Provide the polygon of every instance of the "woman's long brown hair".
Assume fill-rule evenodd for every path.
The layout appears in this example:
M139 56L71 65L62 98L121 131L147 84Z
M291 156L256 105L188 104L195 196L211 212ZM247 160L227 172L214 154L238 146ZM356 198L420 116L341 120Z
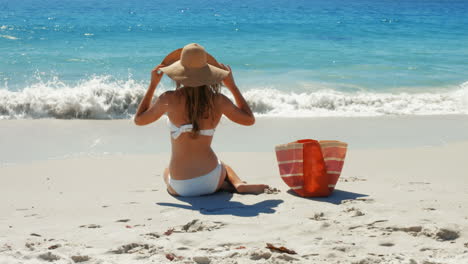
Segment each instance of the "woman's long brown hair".
M193 125L192 134L195 138L198 136L200 129L200 123L201 119L214 118L214 100L216 95L220 94L221 84L206 85L195 87L183 87L177 83L176 85L178 90L182 92L186 101L185 105L186 111L187 116L191 124Z

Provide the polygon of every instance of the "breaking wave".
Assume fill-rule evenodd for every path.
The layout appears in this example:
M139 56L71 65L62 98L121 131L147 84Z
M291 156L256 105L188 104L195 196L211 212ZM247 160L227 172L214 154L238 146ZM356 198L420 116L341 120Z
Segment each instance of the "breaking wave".
M255 112L269 116L297 117L320 116L371 116L394 115L435 115L458 114L468 114L468 81L455 90L442 92L410 93L388 93L366 92L352 92L348 93L332 90L324 90L313 92L296 93L292 92L284 92L276 90L251 90L246 92L245 96Z
M246 89L244 95L256 114L262 116L301 117L326 116L371 116L394 115L427 115L468 114L468 82L464 82L456 90L419 93L342 92L333 90L321 90L313 92L288 92L272 89L262 89L256 88ZM27 119L34 118L81 119L127 119L133 116L147 88L146 83L136 81L130 78L126 80L116 80L110 76L95 76L71 86L64 83L56 78L46 82L40 81L19 91L11 91L7 89L0 89L0 119ZM158 88L157 95L165 90L163 85L162 89Z

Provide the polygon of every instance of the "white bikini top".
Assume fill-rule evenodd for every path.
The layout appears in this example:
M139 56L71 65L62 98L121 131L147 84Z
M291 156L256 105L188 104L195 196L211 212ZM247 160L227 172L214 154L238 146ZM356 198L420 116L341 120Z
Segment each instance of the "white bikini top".
M182 133L188 132L192 132L193 126L192 124L188 124L182 125L179 127L178 127L171 122L168 117L168 125L170 129L171 135L173 139L177 139ZM208 136L213 136L215 131L215 129L208 129L204 130L199 130L199 134L201 135Z

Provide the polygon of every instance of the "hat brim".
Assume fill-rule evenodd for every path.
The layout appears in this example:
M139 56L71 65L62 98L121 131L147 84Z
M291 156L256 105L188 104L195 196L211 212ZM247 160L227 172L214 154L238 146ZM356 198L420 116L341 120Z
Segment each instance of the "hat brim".
M189 68L185 67L181 64L180 60L179 60L166 67L160 68L160 70L166 74L172 79L177 82L185 86L194 87L205 85L210 85L214 84L219 83L223 80L229 75L228 71L222 69L209 64L200 68Z
M163 65L168 66L179 60L180 60L181 54L183 48L180 48L173 51L166 56L161 63ZM223 69L223 67L218 63L214 57L207 52L206 51L207 59L207 63L218 68Z
M180 59L182 48L173 51L166 56L161 63L167 67L160 68L161 71L177 82L185 86L191 86L193 87L205 85L210 85L214 84L219 83L229 75L229 71L224 70L221 65L217 62L215 58L208 53L206 53L207 57L207 65L203 67L199 68L187 68L180 64Z

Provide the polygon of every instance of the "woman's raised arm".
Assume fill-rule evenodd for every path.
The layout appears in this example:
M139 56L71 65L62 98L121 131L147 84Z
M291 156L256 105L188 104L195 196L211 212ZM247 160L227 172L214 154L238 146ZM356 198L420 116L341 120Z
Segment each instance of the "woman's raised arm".
M236 85L233 77L231 68L227 65L221 64L225 70L229 71L229 75L223 80L224 85L230 90L233 95L236 105L234 105L230 99L223 95L222 96L222 113L232 121L238 123L242 125L253 125L255 122L255 118L250 108L245 99Z
M165 66L160 64L153 69L151 73L151 81L147 91L140 104L135 115L134 120L135 124L140 126L149 124L157 120L167 111L168 99L169 94L166 92L162 94L158 97L152 106L151 103L153 96L157 86L162 78L163 73L158 69Z

